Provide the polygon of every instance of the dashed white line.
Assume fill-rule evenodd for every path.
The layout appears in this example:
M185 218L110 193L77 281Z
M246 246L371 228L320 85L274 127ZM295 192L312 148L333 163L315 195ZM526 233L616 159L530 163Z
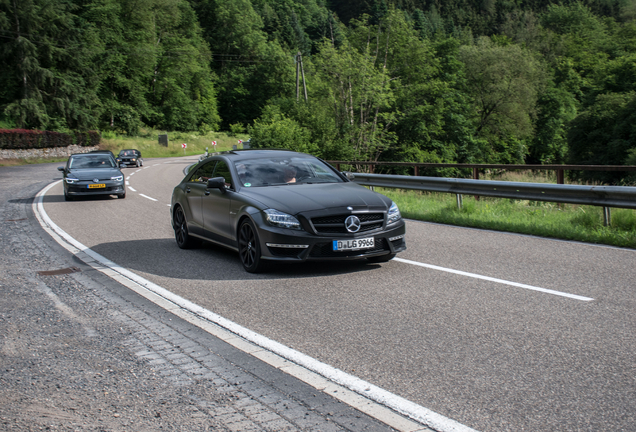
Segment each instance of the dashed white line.
M507 285L530 290L536 291L583 301L591 301L595 299L587 297L562 292L528 285L504 280L486 276L461 271L423 263L400 258L394 258L394 261L396 261L440 271L442 271L459 275L488 281Z
M154 201L158 201L158 200L143 194L138 194L141 196L150 200Z
M134 192L135 192L137 191L133 188L129 186L128 185L128 189Z

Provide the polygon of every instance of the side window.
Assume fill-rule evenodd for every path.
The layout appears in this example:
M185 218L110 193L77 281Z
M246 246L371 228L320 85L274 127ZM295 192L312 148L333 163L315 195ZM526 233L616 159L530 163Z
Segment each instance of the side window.
M214 177L224 177L225 181L226 188L233 188L232 181L231 172L230 174L229 166L223 161L219 161L214 172Z
M197 169L190 179L190 182L199 183L206 183L209 179L213 178L214 169L217 161L212 161L202 166Z

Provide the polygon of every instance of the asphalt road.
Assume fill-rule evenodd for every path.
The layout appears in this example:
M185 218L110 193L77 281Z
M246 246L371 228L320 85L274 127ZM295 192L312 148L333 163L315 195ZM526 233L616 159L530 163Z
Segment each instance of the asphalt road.
M352 432L389 431L422 432L431 430L323 378L266 351L227 331L166 301L166 292L161 298L131 280L138 277L112 264L120 273L96 264L82 251L72 248L68 238L63 242L51 228L54 224L46 218L36 195L56 177L55 164L0 168L0 431L62 430L67 431L143 431L166 430L197 431L249 431L256 432L347 431Z
M236 253L210 245L186 252L177 248L168 218L171 189L181 180L183 167L193 158L160 160L146 160L143 169L123 169L129 183L127 199L90 199L64 203L61 183L50 190L44 199L44 208L53 221L74 238L100 254L151 281L234 322L468 426L483 431L523 431L636 430L636 323L634 297L636 289L636 251L409 221L407 225L407 249L397 260L380 265L342 263L292 265L254 276L243 271Z

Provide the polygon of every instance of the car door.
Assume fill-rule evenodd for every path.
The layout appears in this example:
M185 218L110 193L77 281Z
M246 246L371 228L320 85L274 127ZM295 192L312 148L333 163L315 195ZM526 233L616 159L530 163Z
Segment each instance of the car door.
M202 200L206 193L207 187L207 181L211 178L213 178L214 170L217 161L213 160L197 168L186 184L185 191L185 195L189 212L186 209L186 218L188 221L188 228L192 234L205 236L203 226L204 224L202 208Z
M215 168L214 177L223 177L225 180L225 190L215 189L207 189L202 199L202 208L205 236L211 240L225 244L232 244L235 236L230 226L230 209L232 197L234 193L234 186L228 164L225 161L219 160Z

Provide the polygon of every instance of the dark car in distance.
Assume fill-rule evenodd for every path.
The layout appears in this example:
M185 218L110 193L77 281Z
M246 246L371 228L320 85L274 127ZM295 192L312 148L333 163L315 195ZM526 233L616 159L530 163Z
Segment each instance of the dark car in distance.
M143 166L143 161L142 156L140 151L136 149L125 149L120 151L116 159L117 162L120 167L129 166L133 166L138 167Z
M58 167L58 170L63 172L63 183L65 200L69 201L76 197L98 195L116 195L120 198L126 198L126 192L123 175L112 156L104 153L85 153L81 154L73 154L69 158L65 167Z
M350 181L347 177L322 160L311 155L281 150L236 150L215 154L198 163L173 190L170 214L177 244L181 248L190 248L205 240L236 250L246 271L254 273L261 271L270 262L334 261L366 259L371 262L386 262L405 249L405 225L398 208L389 198Z

